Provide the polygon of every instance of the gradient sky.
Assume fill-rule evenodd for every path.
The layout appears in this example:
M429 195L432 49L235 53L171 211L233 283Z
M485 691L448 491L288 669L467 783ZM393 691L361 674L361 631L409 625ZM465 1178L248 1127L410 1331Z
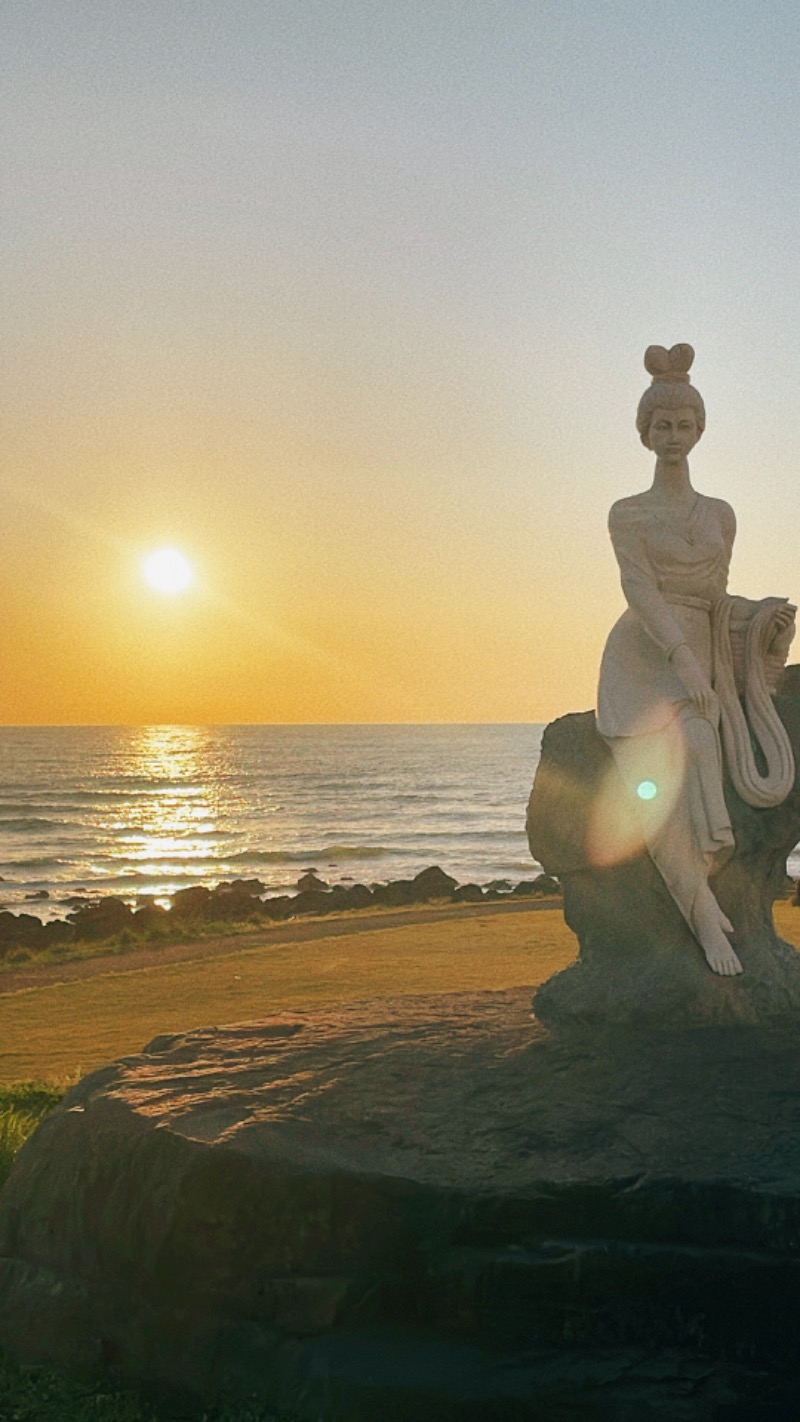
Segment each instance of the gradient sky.
M709 425L691 463L696 486L733 502L740 524L730 589L750 595L800 595L796 460L800 439L800 14L795 3L551 0L5 0L0 13L2 132L3 435L0 472L3 722L536 721L592 705L603 639L623 604L605 523L609 503L650 483L652 461L633 428L645 345L690 340ZM197 568L196 590L172 601L144 588L139 568L146 553L166 542L180 546Z

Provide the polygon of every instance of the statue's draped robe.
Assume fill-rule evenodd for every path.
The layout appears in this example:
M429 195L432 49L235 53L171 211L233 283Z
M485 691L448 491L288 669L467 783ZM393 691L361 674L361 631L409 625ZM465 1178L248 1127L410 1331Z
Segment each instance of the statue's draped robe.
M724 796L719 700L727 755L735 787L751 804L777 804L788 794L794 779L794 765L787 739L770 700L775 670L769 642L772 617L779 598L753 604L725 595L735 526L734 514L724 502L700 495L685 515L665 512L640 495L615 503L609 516L609 528L629 606L609 634L601 665L597 714L598 729L609 745L642 828L649 852L689 926L695 931L699 912L717 914L722 928L728 926L708 886L708 876L733 853L734 838ZM720 697L710 717L700 716L672 665L671 654L686 642ZM749 683L760 740L768 761L765 775L753 758L749 727L745 724L738 694Z

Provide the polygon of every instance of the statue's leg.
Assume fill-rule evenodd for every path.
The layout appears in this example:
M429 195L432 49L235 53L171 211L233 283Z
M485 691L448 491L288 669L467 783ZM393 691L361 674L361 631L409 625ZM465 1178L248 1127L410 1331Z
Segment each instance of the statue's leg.
M735 844L723 792L721 748L717 728L709 720L686 709L680 715L678 725L685 754L682 792L676 799L671 814L648 843L650 853L675 900L701 947L711 970L722 976L732 976L742 972L741 964L727 937L734 930L708 885L709 873L729 856Z
M727 937L733 930L707 883L710 873L733 852L734 840L722 786L722 757L717 727L686 704L662 731L650 736L607 740L622 778L635 803L648 850L674 900L701 947L711 970L726 977L741 972L741 964Z

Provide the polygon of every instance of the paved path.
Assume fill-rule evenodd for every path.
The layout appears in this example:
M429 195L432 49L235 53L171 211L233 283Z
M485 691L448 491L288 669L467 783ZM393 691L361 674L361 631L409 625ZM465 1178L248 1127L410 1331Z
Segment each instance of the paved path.
M0 973L0 996L28 989L100 975L127 973L171 963L260 949L272 944L301 943L321 939L425 924L459 917L465 919L561 908L561 898L520 898L506 902L494 901L482 904L461 904L351 912L317 918L303 918L284 923L267 924L252 931L228 934L217 937L155 943L120 953L69 960L61 963L24 964L5 967Z

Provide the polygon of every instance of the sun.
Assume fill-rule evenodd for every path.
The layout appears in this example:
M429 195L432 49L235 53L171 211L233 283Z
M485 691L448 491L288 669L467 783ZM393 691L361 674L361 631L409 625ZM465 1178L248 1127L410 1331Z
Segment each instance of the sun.
M166 594L177 594L185 591L194 583L194 573L191 565L183 553L173 547L163 547L149 554L145 559L142 566L144 580L155 591Z

